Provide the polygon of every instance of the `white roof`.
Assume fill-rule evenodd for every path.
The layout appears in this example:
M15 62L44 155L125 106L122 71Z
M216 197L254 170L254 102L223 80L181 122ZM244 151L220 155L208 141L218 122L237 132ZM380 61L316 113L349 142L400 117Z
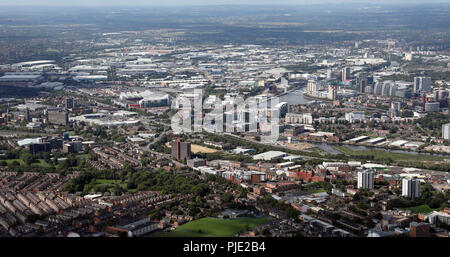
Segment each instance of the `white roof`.
M18 145L20 146L24 146L32 144L37 144L41 142L42 138L29 138L25 139L18 141Z
M392 146L401 146L409 142L405 140L399 140L397 141L396 141L390 144Z
M277 158L280 158L286 156L286 153L279 151L269 151L264 153L263 153L253 156L253 159L256 160L269 160Z
M376 168L386 168L386 166L384 165L372 163L365 163L367 164L363 164L362 167L367 169Z
M385 140L385 138L381 137L376 137L378 138L374 138L367 141L367 143L376 143L382 140Z
M91 199L91 200L102 196L102 194L93 194L89 195L85 195L84 198L87 199Z
M361 136L357 137L349 140L352 141L357 141L369 138L368 136Z

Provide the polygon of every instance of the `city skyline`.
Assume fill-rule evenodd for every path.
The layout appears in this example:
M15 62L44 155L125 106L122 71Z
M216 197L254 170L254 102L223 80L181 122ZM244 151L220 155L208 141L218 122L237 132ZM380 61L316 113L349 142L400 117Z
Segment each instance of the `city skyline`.
M328 243L326 238L341 237L355 239L369 237L404 237L450 237L450 3L433 4L423 1L302 1L184 1L110 1L100 0L69 2L20 0L15 2L0 0L0 165L0 237L59 237L107 238L142 237L146 249L159 250L174 256L216 256L225 253L274 256L284 249L299 252L308 237L321 237L319 249ZM214 237L217 243L198 243L197 237ZM326 247L332 249L353 249L349 246ZM274 237L285 239L272 243ZM116 248L110 244L100 249ZM121 247L128 253L132 247ZM32 249L53 249L40 246Z

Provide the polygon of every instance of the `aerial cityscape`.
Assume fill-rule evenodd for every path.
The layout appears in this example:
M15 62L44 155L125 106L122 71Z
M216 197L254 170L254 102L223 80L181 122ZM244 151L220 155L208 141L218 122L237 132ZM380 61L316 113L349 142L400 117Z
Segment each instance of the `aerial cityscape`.
M415 2L411 3L361 2L271 5L253 5L131 6L26 6L9 5L0 1L0 188L0 237L234 237L251 238L298 237L450 237L450 3ZM256 250L264 250L265 245L257 245Z

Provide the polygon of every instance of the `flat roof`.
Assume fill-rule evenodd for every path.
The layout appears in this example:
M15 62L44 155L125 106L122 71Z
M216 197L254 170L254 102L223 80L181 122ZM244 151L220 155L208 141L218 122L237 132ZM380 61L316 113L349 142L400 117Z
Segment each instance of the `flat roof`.
M358 141L370 138L367 136L361 136L357 137L349 140L352 141Z

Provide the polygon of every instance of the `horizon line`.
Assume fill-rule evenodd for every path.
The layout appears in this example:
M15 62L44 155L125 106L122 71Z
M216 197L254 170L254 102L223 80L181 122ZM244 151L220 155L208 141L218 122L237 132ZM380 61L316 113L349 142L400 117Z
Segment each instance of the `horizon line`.
M134 7L132 8L141 7L200 7L223 6L278 6L276 7L285 6L302 6L309 5L307 6L322 5L341 5L346 4L350 5L357 4L364 4L373 6L412 5L446 4L450 4L450 1L445 0L441 0L426 2L412 2L408 1L394 2L375 2L365 1L350 1L338 2L334 1L328 2L317 2L287 3L278 3L280 4L270 3L265 4L263 3L236 3L194 4L149 4L116 4L112 5L100 4L101 3L95 4L96 3L90 4L55 4L51 5L31 4L18 4L0 3L0 6L5 7L48 7L52 8L59 7Z

